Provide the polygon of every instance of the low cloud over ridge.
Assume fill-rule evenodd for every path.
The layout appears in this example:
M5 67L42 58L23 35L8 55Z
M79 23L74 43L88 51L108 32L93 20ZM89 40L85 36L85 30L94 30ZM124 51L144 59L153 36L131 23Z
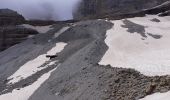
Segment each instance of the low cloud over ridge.
M33 19L50 20L66 20L71 19L73 18L72 13L76 8L76 7L80 0L0 0L0 8L8 8L16 11L23 15L25 18L29 19Z

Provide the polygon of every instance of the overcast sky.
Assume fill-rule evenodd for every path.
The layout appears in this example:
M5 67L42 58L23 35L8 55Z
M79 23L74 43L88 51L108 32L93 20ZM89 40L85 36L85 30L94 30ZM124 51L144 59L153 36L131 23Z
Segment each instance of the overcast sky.
M43 20L49 19L58 20L58 19L62 20L71 19L72 17L72 11L73 11L80 0L0 0L0 8L7 8L12 9L19 12L21 14L28 19L45 19Z

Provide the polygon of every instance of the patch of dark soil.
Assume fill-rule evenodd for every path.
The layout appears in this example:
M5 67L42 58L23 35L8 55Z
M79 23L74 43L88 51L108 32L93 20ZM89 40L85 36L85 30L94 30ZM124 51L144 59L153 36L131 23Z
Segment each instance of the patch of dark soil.
M156 18L152 19L151 20L151 21L156 22L160 22L160 20Z
M122 27L127 28L129 29L127 31L131 33L135 33L135 32L141 35L142 37L147 38L145 31L145 26L140 25L132 22L128 20L123 20L123 23L126 25L122 25Z
M147 33L148 35L156 39L158 39L162 38L162 35L156 35L149 33Z

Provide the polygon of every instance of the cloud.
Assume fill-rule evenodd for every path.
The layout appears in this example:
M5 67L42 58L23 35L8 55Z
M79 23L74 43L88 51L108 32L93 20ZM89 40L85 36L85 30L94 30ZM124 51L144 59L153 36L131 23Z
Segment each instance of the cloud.
M66 20L71 19L73 18L72 13L76 8L77 4L81 1L79 0L0 0L0 8L8 8L16 11L24 16L25 18L30 19L34 19L51 20Z

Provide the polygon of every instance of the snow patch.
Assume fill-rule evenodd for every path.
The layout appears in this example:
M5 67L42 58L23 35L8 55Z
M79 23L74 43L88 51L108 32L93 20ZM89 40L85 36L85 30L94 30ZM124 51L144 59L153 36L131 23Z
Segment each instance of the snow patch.
M157 34L162 35L162 38L158 39L155 39L151 37L146 34L148 36L145 41L141 39L143 38L139 35L141 34L133 33L129 33L127 28L124 28L121 26L125 24L120 20L112 21L114 24L113 28L107 31L105 42L109 48L99 63L99 64L103 65L107 65L109 64L114 67L129 68L131 68L141 72L142 74L150 76L154 76L159 75L157 76L166 75L170 75L170 45L169 47L170 39L170 20L168 20L164 17L160 18L156 16L149 16L145 17L139 17L127 19L134 23L145 26L146 33ZM150 21L150 19L156 17L162 22L160 22L155 24L155 22Z
M61 34L70 28L71 27L66 26L68 27L64 27L58 31L58 32L54 34L54 38L56 38Z
M2 95L0 95L0 100L28 100L29 99L31 95L33 95L34 92L48 79L53 71L57 69L57 66L56 68L43 75L35 82L33 84L26 87L22 88L19 90L16 89L11 92L13 93L9 93Z
M50 50L47 52L47 55L55 55L57 53L61 52L67 44L68 43L59 42L61 43L56 43L56 46L55 46Z
M21 26L25 26L23 27L33 29L39 32L40 33L46 33L53 28L50 27L53 25L43 26L33 26L28 24L24 24Z
M20 80L25 79L30 76L43 69L48 67L48 65L51 65L57 62L52 62L46 66L44 67L39 67L41 66L46 63L46 62L50 60L50 59L45 56L48 55L54 55L62 51L67 44L66 43L62 43L62 42L60 43L56 43L56 45L50 50L45 54L43 54L34 59L29 61L22 66L12 75L7 79L11 80L7 83L12 84L13 84L20 81Z
M53 65L59 61L53 61L51 62L46 66L49 66Z
M146 98L138 99L141 100L170 100L170 90L169 92L163 93L157 93L144 97Z

